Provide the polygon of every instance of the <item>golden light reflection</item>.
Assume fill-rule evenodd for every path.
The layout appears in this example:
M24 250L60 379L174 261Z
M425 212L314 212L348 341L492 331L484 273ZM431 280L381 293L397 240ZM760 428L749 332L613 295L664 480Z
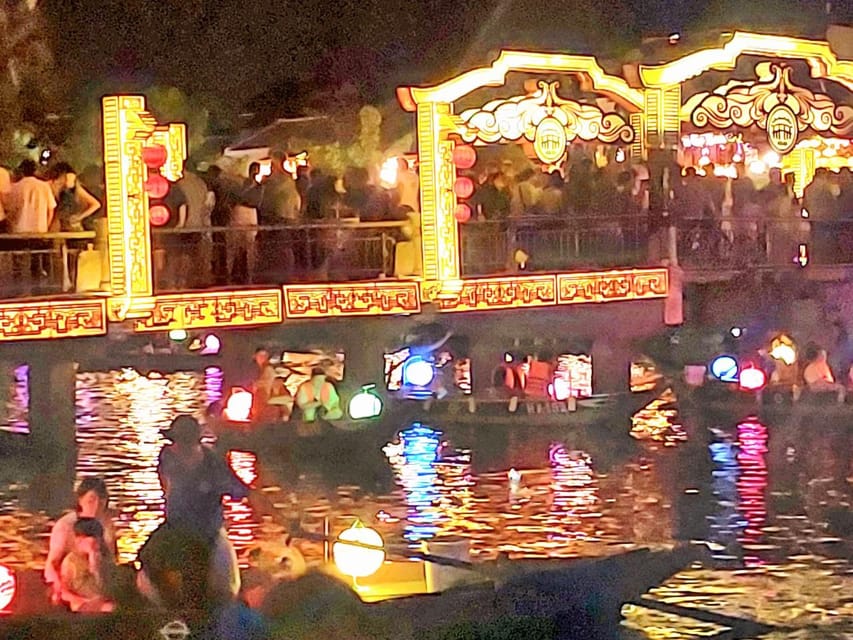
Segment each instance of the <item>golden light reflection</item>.
M662 443L667 447L673 447L687 439L687 435L679 419L678 412L675 406L676 398L671 389L666 389L660 396L632 416L631 436L639 440L649 440Z
M161 432L178 413L189 413L201 418L209 401L202 374L179 372L165 375L154 373L142 375L133 369L118 371L79 374L77 385L78 456L77 479L92 475L101 475L106 479L111 495L112 506L116 513L117 542L120 562L133 561L139 548L163 520L163 495L156 469L159 453L164 442Z

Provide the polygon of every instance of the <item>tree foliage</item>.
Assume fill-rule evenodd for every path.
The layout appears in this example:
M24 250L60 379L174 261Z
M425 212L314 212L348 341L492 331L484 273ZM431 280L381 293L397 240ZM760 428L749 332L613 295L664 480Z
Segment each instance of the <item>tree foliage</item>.
M30 152L23 146L46 125L48 114L53 112L61 92L61 85L54 67L45 24L37 0L8 0L0 5L0 162L14 164Z

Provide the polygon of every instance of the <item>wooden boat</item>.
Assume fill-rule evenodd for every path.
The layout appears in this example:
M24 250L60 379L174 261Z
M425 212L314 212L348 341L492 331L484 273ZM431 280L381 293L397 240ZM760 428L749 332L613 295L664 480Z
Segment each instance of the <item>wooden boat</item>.
M758 393L743 392L723 384L709 384L694 388L683 386L677 387L676 392L680 406L689 411L694 411L705 415L743 418L753 415L771 420L818 417L829 421L853 418L853 397L849 396L845 402L839 403L836 392L815 393L805 390L796 401L790 386L770 386Z
M603 558L570 560L509 560L474 565L483 580L435 594L409 596L370 604L362 603L354 593L336 579L313 573L293 582L280 584L274 591L276 600L286 603L287 611L279 613L291 639L316 637L318 628L344 630L355 616L360 629L375 629L375 633L359 634L361 638L469 637L458 635L464 629L478 638L482 629L545 629L548 634L540 637L595 639L613 638L621 618L621 605L636 599L698 558L696 547L680 547L674 550L656 551L641 549ZM18 594L6 617L0 619L1 637L82 639L116 637L130 640L170 637L161 631L174 621L194 619L192 613L155 610L137 602L112 614L83 615L66 613L50 608L40 575L35 570L18 574Z

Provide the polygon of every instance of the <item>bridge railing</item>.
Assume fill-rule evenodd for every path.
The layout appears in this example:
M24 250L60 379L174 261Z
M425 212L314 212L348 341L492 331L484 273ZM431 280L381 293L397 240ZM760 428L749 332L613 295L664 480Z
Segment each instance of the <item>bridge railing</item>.
M412 236L411 224L402 221L362 222L341 220L336 222L292 225L262 225L254 227L217 227L166 229L152 229L152 245L155 291L195 289L235 285L274 285L303 282L328 282L375 279L395 276L398 246Z
M530 216L496 221L484 221L470 222L460 226L462 274L466 276L491 275L509 271L528 270L561 270L639 266L655 261L655 252L649 252L649 232L647 216L618 216L558 217Z
M46 295L63 295L76 292L75 269L79 254L95 241L95 232L91 231L40 233L13 233L0 235L0 298L16 298Z

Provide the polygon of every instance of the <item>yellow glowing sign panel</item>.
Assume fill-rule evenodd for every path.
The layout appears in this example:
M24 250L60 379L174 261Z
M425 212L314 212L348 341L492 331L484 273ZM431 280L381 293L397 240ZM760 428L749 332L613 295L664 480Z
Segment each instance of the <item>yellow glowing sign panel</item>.
M568 304L593 303L641 299L662 298L668 294L668 272L666 268L656 269L628 270L621 271L557 274L558 304Z
M726 70L734 69L738 59L742 54L762 55L777 58L803 59L809 64L812 76L830 78L853 90L853 61L838 60L827 42L815 41L798 38L740 32L736 32L729 41L721 48L701 50L669 63L661 65L640 65L640 74L643 84L647 87L657 87L680 84L711 69Z
M336 316L360 316L419 313L421 309L418 283L413 282L380 282L373 284L300 285L284 286L286 313L288 318L331 317Z
M462 281L455 286L442 292L434 301L441 311L452 311L456 312L515 308L553 305L557 303L556 292L556 281L554 275L537 275L516 277L471 279Z
M136 322L135 331L163 331L177 329L193 329L217 327L237 327L279 323L283 321L281 291L277 289L266 290L224 291L157 296L150 316Z
M590 56L513 51L502 51L496 61L489 67L474 69L434 87L407 87L398 89L398 99L405 110L414 112L418 104L431 103L452 103L476 89L489 86L503 86L507 73L514 71L536 73L554 73L558 72L582 74L587 81L581 88L607 95L636 109L643 109L643 94L641 90L630 87L624 79L606 74L594 57Z
M76 300L74 301L14 302L0 304L0 341L12 341L32 339L48 339L105 335L108 327L105 300Z
M102 101L106 198L108 224L111 288L114 299L110 306L110 314L118 320L146 315L151 309L152 279L148 198L144 187L148 172L142 158L142 148L153 143L152 138L166 147L168 155L164 171L173 177L180 177L186 152L186 131L183 125L158 126L152 115L146 111L144 96L106 96Z

